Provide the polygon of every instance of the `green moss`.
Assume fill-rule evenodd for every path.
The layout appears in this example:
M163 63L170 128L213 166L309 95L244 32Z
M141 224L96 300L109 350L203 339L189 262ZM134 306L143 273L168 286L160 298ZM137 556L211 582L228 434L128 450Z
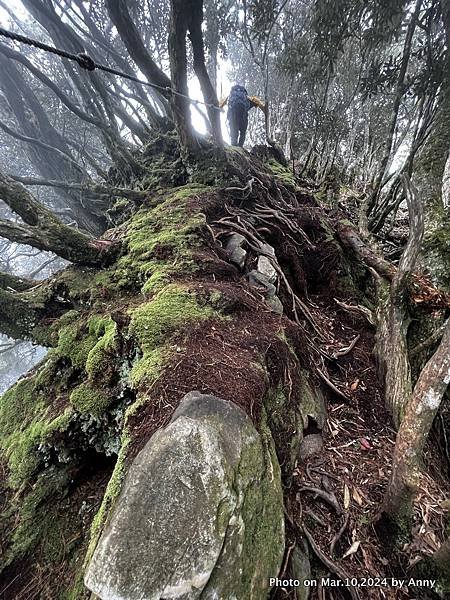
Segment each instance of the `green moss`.
M161 290L175 273L196 271L197 267L191 253L201 245L200 232L206 219L202 213L192 213L187 207L188 200L206 192L209 188L198 185L188 185L160 195L161 201L152 209L146 208L138 211L130 221L127 230L125 241L127 252L118 262L116 270L113 276L118 286L128 288L138 285L143 293L148 294Z
M209 306L201 306L198 302L195 295L184 288L172 284L166 287L156 295L154 299L133 311L129 331L137 340L143 356L137 361L133 367L130 377L132 384L136 386L143 382L148 383L153 381L158 377L163 364L170 354L170 350L168 340L174 333L179 332L182 327L190 323L211 317L217 313Z
M118 336L116 323L109 317L95 316L88 321L89 334L94 336L98 340L88 353L85 364L86 371L91 378L98 378L103 376L109 369L113 354L117 347Z
M162 370L164 364L172 354L168 348L157 348L146 353L142 358L138 359L131 369L129 377L132 386L136 388L141 384L149 385L157 380Z
M168 286L155 297L152 301L141 306L133 311L129 331L138 339L140 346L144 352L150 351L164 343L168 335L172 334L181 326L192 321L208 318L215 313L209 306L200 306L196 298L195 294L184 288L174 284Z
M59 356L69 359L73 367L80 369L84 369L89 353L98 341L95 335L90 334L86 335L83 331L83 326L75 323L62 327L59 331L59 339L57 349Z
M37 397L34 393L35 380L32 376L19 381L16 385L11 388L1 397L0 406L0 425L1 437L0 442L18 430L25 427L31 423L35 416L44 412L46 408L45 396L38 393Z
M269 159L265 164L269 169L272 174L277 178L281 180L285 185L296 188L297 186L293 173L287 168L282 165L274 159Z
M242 556L246 558L243 565L241 580L241 597L260 599L267 598L267 589L260 589L261 584L266 585L265 577L267 573L278 572L282 560L284 545L284 531L283 498L281 483L281 475L273 441L263 409L260 433L264 450L264 462L262 466L264 473L260 483L253 482L245 489L245 496L241 512L243 521L245 525L245 533L242 551ZM261 462L261 446L257 444L247 447L243 455L240 466L240 477L251 479L248 473L242 473L242 469L255 469Z
M92 522L90 533L90 539L84 562L84 568L87 567L91 559L101 533L111 509L120 492L125 470L125 463L127 452L131 439L127 425L128 418L132 412L133 405L127 409L125 416L125 424L122 433L121 446L115 467L104 494L101 505Z
M63 470L52 470L39 478L31 492L21 500L20 509L20 519L12 535L10 544L5 554L2 558L2 568L23 556L39 543L42 549L42 557L47 560L56 560L64 554L65 537L68 530L67 523L61 522L61 515L56 519L57 508L54 503L45 502L51 495L65 487L69 479L68 473Z
M89 384L82 383L73 390L70 396L70 401L76 410L82 413L89 413L95 415L100 415L108 407L112 400L111 397L106 394L101 390L93 387Z
M38 451L39 447L47 443L51 436L56 431L62 431L66 429L71 417L71 411L68 410L54 418L46 418L46 413L36 416L34 421L29 426L22 429L17 429L2 442L2 446L8 459L8 466L10 470L9 480L11 487L18 487L32 477L43 460L43 456Z

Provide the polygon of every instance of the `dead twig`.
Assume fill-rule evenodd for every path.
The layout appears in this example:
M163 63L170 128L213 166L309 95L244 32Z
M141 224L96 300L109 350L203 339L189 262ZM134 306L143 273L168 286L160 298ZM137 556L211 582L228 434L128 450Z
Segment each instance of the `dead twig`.
M319 375L324 382L338 395L348 403L352 400L331 382L331 381L321 370L317 368L316 370Z

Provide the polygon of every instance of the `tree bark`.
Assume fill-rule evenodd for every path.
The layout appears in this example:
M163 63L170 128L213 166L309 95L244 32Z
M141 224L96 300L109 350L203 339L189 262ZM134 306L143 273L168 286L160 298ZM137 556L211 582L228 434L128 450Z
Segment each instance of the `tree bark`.
M204 99L207 104L207 112L211 125L212 136L215 144L221 146L223 143L221 129L219 104L216 91L211 81L206 68L202 29L203 15L203 0L191 0L188 6L190 15L189 24L190 39L193 51L193 62L194 70L199 81Z
M169 31L169 49L172 85L174 92L178 92L178 94L173 94L171 99L176 127L180 144L184 154L188 155L196 150L197 144L191 122L187 77L187 65L186 38L188 27L188 21L189 17L184 0L172 0L171 5L171 13Z
M404 529L409 523L412 511L412 505L419 481L421 460L424 447L433 422L450 381L450 323L448 323L442 340L437 350L421 372L411 397L407 403L402 421L397 435L394 453L392 475L384 499L382 512L389 520Z
M408 177L404 175L403 183L407 196L409 212L410 230L409 238L398 267L394 275L389 290L386 282L379 282L379 288L377 350L381 374L384 374L386 407L391 414L396 428L400 426L405 406L411 396L411 376L406 336L410 320L406 306L405 299L408 283L418 256L423 235L423 212L420 200Z

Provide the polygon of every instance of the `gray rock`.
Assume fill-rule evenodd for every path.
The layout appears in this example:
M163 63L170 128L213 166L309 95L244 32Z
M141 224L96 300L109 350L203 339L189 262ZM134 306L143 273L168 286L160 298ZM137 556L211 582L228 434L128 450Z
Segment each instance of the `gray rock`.
M299 459L303 461L313 456L318 454L322 451L323 447L323 439L321 434L310 434L305 436L300 444L299 451Z
M244 266L247 253L242 247L242 245L245 241L245 237L238 233L233 233L230 237L227 244L225 249L230 261L232 262L241 268L245 267Z
M257 271L261 273L266 276L270 283L275 283L277 279L277 273L275 269L272 265L268 257L262 255L258 257L257 267ZM263 244L262 248L265 252L275 257L275 251L273 247L268 244Z
M183 398L169 425L155 433L133 462L126 477L114 511L101 537L85 576L86 586L103 600L158 600L167 598L183 600L251 599L262 600L268 596L268 580L279 572L284 550L283 502L279 467L270 436L263 441L248 417L236 405L212 396L192 392Z
M267 299L266 302L274 312L280 315L284 314L283 313L283 305L278 297L279 296L274 295L273 297Z
M275 296L276 292L276 288L264 274L256 270L253 270L248 273L249 282L251 286L260 287L265 288L264 295L269 298Z

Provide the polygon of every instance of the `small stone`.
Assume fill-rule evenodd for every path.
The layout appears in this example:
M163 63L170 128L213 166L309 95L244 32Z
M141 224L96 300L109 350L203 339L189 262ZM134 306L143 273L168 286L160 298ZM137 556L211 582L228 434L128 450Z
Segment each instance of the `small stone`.
M265 275L272 284L276 282L277 278L277 273L275 269L267 256L262 255L258 257L257 267L257 271ZM264 244L261 249L270 255L275 256L275 251L273 247L268 244Z
M238 233L233 233L230 237L227 244L225 249L230 261L232 262L241 268L244 266L247 253L242 247L242 245L245 241L245 237Z
M272 311L280 315L284 314L283 313L283 305L278 297L279 296L273 295L275 296L266 299L266 302L268 306L272 309Z
M253 270L248 273L249 282L251 286L257 287L261 287L265 288L264 295L269 298L273 298L276 293L276 288L264 274L256 270Z
M299 459L303 461L313 456L318 454L322 451L323 447L323 439L321 434L309 434L303 438L299 448Z

